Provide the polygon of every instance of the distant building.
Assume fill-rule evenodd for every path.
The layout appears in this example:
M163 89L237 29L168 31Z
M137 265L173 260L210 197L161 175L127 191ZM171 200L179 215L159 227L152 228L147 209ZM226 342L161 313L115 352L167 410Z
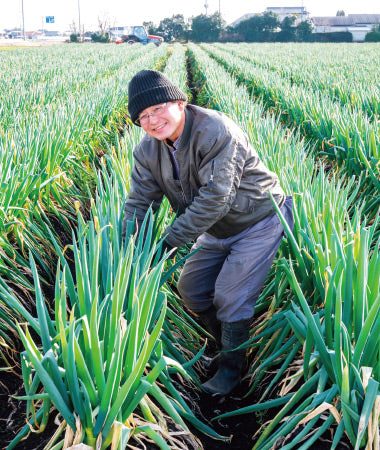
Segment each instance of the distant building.
M302 6L303 7L270 7L266 8L266 12L272 12L280 17L279 18L280 22L282 22L285 17L290 16L294 16L296 17L295 26L299 23L308 19L310 14L309 13L306 9L306 8Z
M231 27L235 27L241 23L242 22L247 20L256 15L258 14L256 13L247 13L245 14L230 24Z
M45 34L41 31L26 31L25 34L26 39L39 39L43 37L44 35Z
M47 37L56 37L61 36L62 33L58 32L60 31L50 30L44 30L44 35Z
M18 39L23 38L23 32L22 30L18 28L13 28L15 29L5 29L4 32L5 32L7 37L11 39Z
M340 32L351 32L353 37L353 42L359 42L364 41L365 35L372 30L373 26L380 24L380 14L350 14L347 16L336 16L316 17L312 17L311 20L314 26L314 32L317 33Z
M58 31L50 30L43 30L41 29L37 31L26 31L25 34L26 39L33 40L54 41L63 41L67 39L67 36L66 36L62 33Z
M309 17L309 13L305 7L268 7L265 12L272 12L279 16L280 23L286 16L295 16L296 18L295 24L296 26L299 22L307 20ZM230 25L235 28L239 23L249 19L258 13L247 13L242 16L236 20Z

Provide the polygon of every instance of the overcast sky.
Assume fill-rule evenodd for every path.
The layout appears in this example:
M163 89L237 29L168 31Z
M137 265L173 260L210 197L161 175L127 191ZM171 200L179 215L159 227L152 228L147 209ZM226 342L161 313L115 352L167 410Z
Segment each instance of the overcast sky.
M0 29L22 26L22 1L24 6L25 31L41 28L43 22L45 29L56 30L67 30L74 20L78 25L78 3L79 1L81 24L88 30L97 30L98 17L107 16L112 25L138 25L145 21L151 21L158 25L161 19L177 14L182 14L186 19L206 12L205 5L207 1L209 14L219 10L219 2L222 16L229 24L246 13L263 12L268 6L305 6L312 16L321 16L335 15L337 10L343 9L346 14L361 13L380 13L380 0L273 0L146 0L140 1L123 0L0 0ZM46 25L44 16L55 16L55 23Z

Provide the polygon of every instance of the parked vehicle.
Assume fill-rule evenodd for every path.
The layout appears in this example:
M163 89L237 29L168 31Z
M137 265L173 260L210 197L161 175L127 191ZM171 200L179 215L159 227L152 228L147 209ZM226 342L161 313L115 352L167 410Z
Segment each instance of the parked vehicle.
M144 44L153 43L158 46L163 42L163 38L160 36L152 35L148 35L146 28L143 26L128 26L123 28L123 33L124 33L116 43L124 43L124 42L129 44L140 43Z

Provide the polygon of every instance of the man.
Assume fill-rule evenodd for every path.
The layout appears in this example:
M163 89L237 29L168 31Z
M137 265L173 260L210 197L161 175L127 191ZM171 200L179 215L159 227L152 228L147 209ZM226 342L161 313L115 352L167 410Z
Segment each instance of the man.
M212 394L227 395L239 383L245 360L245 349L235 349L248 340L250 321L254 313L254 307L280 243L284 231L270 198L271 194L292 228L292 197L286 197L275 174L266 168L240 128L223 113L187 104L187 96L159 71L142 70L133 77L129 85L129 112L133 123L142 127L146 134L134 150L135 164L132 173L132 186L126 202L123 229L134 217L140 225L150 204L157 211L164 194L178 215L172 225L166 228L164 245L169 250L195 240L194 248L200 248L185 264L178 283L178 289L186 305L198 315L203 325L219 342L218 369L215 375L202 386Z

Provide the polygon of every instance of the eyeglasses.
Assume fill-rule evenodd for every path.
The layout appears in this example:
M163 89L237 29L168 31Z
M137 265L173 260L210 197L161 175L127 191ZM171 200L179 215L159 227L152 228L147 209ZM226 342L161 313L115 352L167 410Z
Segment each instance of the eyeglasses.
M153 110L149 113L144 114L140 116L136 119L136 123L139 125L143 125L147 123L150 116L159 116L164 113L165 110L168 105L167 101L153 108Z

